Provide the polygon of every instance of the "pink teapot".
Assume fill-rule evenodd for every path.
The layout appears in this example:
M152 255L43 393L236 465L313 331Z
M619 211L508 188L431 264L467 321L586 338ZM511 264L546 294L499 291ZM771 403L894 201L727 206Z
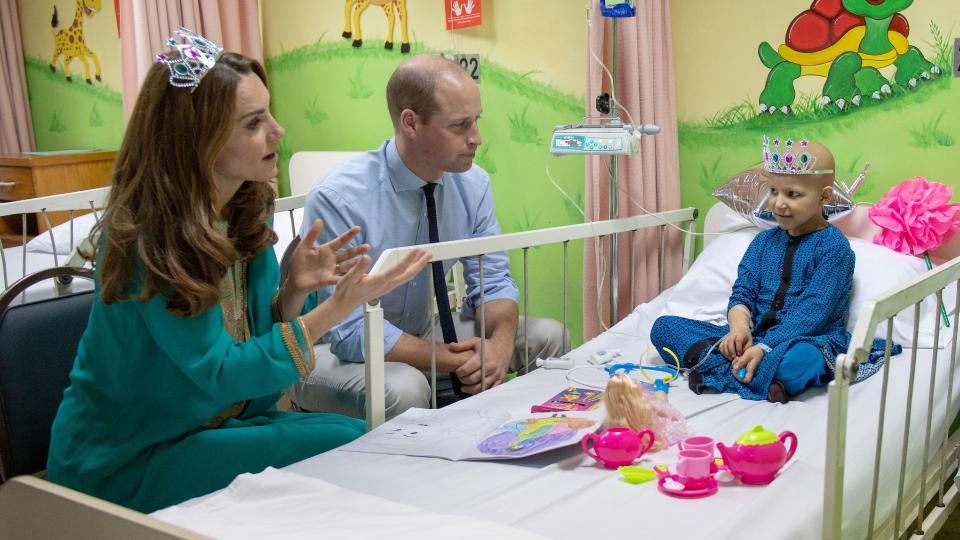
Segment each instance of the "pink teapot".
M797 437L793 432L787 431L782 432L778 435L757 425L753 429L742 434L733 446L728 447L718 442L716 446L723 459L724 464L743 484L763 485L772 482L776 474L793 455L797 447ZM788 450L785 444L786 439L792 441Z
M626 466L645 453L652 447L655 439L654 433L648 428L638 432L626 427L612 427L605 430L598 435L593 433L585 434L581 441L581 447L586 454L599 462L607 469L616 469L621 466Z

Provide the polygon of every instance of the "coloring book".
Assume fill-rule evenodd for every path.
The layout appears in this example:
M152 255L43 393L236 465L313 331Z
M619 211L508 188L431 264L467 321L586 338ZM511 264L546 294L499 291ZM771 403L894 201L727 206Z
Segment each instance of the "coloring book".
M589 389L573 387L569 387L539 405L535 405L531 407L531 412L574 411L582 411L595 410L599 407L603 394L602 390Z
M514 459L577 443L587 433L595 431L600 424L598 415L562 413L531 414L521 418L511 418L507 412L476 409L424 409L412 408L340 449L349 451L434 457L452 460L482 459Z

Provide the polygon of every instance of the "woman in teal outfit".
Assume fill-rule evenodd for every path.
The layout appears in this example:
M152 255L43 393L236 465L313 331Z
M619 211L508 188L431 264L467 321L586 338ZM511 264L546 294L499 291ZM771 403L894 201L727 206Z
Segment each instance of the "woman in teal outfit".
M313 361L312 336L320 336L362 302L382 295L417 274L430 258L422 252L413 253L390 272L370 276L366 245L350 250L339 249L360 230L356 228L325 245L313 246L323 224L318 221L294 253L288 277L282 284L272 245L278 239L270 227L275 193L268 182L277 175L278 140L284 133L270 113L264 68L254 60L228 52L190 32L177 32L189 42L170 55L160 56L145 78L120 149L95 257L95 299L87 328L80 343L69 385L53 425L47 473L53 481L147 513L226 486L237 474L290 464L349 442L364 433L363 422L334 414L278 412L275 406L280 391L311 372ZM336 283L336 293L320 305L306 301L311 290Z

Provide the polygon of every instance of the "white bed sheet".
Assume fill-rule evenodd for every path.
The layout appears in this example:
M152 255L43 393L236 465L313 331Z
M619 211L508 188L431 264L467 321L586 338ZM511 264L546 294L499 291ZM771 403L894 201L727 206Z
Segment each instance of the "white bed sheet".
M246 539L281 538L287 540L328 538L412 540L423 540L427 538L539 540L547 537L492 522L462 515L437 514L408 505L341 488L324 481L269 467L260 474L241 474L226 488L215 495L193 503L155 512L152 517L217 538Z
M615 534L694 538L817 538L821 535L827 401L826 390L813 390L786 405L747 401L732 395L694 395L682 384L671 389L670 401L687 416L693 434L708 435L728 444L758 423L776 432L789 429L800 438L796 454L771 485L759 487L724 483L715 496L692 500L674 499L658 492L654 481L635 486L621 481L617 472L600 469L575 446L520 460L482 462L351 452L342 448L290 466L286 470L349 489L442 514L467 515L555 538L568 538ZM882 377L878 375L851 388L843 538L859 538L865 534L876 433L876 412ZM899 459L910 350L892 360L886 424L890 437L885 444L878 526L889 525L897 487ZM501 409L517 417L570 384L563 370L539 370L483 394L458 403L452 407ZM648 344L649 328L673 292L669 289L651 302L642 305L620 323L570 354L580 364L595 350L621 348L624 361L635 361ZM919 349L914 413L911 424L909 473L919 468L932 349ZM935 399L940 404L947 389L946 351L941 350ZM676 464L676 447L643 458L640 465ZM947 413L941 405L934 416L934 441L941 441L946 419L955 417L957 407ZM907 499L920 488L916 483L906 486ZM960 375L952 388L955 397L960 386ZM915 512L915 505L905 508L904 515Z

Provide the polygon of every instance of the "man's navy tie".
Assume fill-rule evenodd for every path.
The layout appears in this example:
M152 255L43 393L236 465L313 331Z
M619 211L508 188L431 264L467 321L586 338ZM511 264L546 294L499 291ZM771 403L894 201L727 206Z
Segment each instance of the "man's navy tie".
M454 343L458 341L450 307L442 261L435 261L431 263L434 289L442 335L445 343ZM436 183L429 182L423 186L427 209L429 241L433 243L439 242L439 236L436 204L434 194ZM454 373L449 373L454 393L458 396L463 397L462 384Z

